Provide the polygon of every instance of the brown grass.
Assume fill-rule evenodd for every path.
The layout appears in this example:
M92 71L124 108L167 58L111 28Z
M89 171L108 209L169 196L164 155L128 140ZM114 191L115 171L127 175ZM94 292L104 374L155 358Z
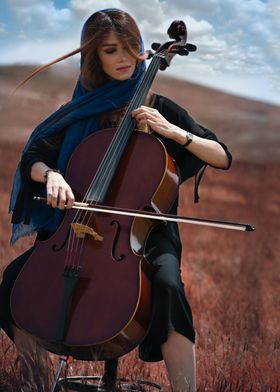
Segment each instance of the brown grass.
M279 148L280 144L278 128L279 107L239 98L184 82L161 77L155 85L156 90L166 94L184 106L202 123L216 130L222 140L229 145L236 159L230 172L219 171L209 168L203 180L200 192L201 201L197 206L192 203L193 181L183 184L180 195L180 213L192 216L247 222L256 227L256 232L246 233L184 225L180 227L183 244L182 270L187 295L192 306L197 334L197 375L199 391L236 391L273 392L280 391L279 370L280 366L279 299L280 268L278 257L280 251L279 234ZM0 68L1 89L0 94L0 153L1 158L0 173L2 202L0 206L1 221L0 254L0 269L4 269L7 264L31 244L32 238L21 241L14 247L9 246L10 227L7 212L8 199L13 175L23 144L34 125L48 113L69 98L74 81L73 74L69 71L49 72L33 81L6 102L6 95L30 69L20 67ZM30 359L26 369L19 354L3 333L0 337L0 391L19 391L23 384L23 372L34 374L28 381L30 391L44 391L52 378L59 359L51 354L44 356L40 350ZM144 378L164 385L167 392L169 388L163 363L149 364L141 362L135 350L120 360L119 375L123 377ZM102 363L76 361L68 367L70 374L89 375L102 372Z

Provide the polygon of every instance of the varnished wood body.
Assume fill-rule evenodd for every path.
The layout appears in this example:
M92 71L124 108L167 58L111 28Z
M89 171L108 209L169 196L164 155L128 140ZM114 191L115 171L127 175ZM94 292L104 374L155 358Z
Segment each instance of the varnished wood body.
M43 347L57 354L72 355L75 359L100 360L118 357L131 350L142 341L148 329L151 316L150 289L150 267L143 254L146 239L154 223L151 220L100 213L93 213L89 224L104 240L97 241L89 235L85 237L81 259L82 267L80 279L74 293L68 315L64 342L56 342L56 332L63 294L63 275L66 245L59 251L54 252L53 247L63 243L76 212L68 210L61 225L53 236L46 241L39 242L17 279L11 295L11 305L13 317L17 325L34 336ZM139 209L155 207L163 212L167 211L172 205L177 194L179 180L175 166L159 140L146 134L135 132L128 145L105 200L104 204L117 207ZM67 168L66 179L72 187L77 201L81 201L113 137L114 129L98 131L83 141L74 152ZM116 224L116 220L121 230L114 252L116 256L124 255L123 261L116 261L112 256L113 243L116 236Z

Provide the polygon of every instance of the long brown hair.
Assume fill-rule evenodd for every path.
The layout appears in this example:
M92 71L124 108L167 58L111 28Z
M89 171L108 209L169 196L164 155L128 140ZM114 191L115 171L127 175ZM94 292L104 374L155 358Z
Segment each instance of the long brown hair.
M140 54L140 33L136 23L132 17L127 13L123 11L115 9L109 9L96 12L91 15L84 25L82 32L81 43L80 47L38 68L20 83L16 89L20 87L38 73L41 72L52 65L81 52L81 83L85 88L90 90L95 87L99 87L107 81L108 79L101 66L97 50L107 36L113 31L121 41L128 52L130 54L139 61L145 60L145 56Z
M130 15L123 11L117 10L110 10L105 12L101 11L97 12L90 17L85 24L82 34L82 49L81 53L82 57L81 76L81 80L84 87L90 89L92 84L97 88L107 81L107 76L102 69L98 55L97 50L108 35L113 31L121 41L128 52L136 59L140 60L140 32L134 20ZM87 43L84 46L83 42Z

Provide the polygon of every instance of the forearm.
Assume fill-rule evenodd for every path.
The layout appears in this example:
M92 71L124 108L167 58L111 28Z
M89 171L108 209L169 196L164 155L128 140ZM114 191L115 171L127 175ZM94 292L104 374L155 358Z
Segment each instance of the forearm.
M45 177L46 171L50 169L44 162L38 161L34 163L31 168L31 172L30 175L32 180L38 182L42 183L46 183L46 175Z
M192 141L189 145L185 147L187 149L196 156L203 161L215 167L224 169L228 168L229 162L228 157L225 151L221 145L216 141L203 138L193 135ZM183 146L187 140L186 135L186 131L176 126L174 126L170 135L170 138Z

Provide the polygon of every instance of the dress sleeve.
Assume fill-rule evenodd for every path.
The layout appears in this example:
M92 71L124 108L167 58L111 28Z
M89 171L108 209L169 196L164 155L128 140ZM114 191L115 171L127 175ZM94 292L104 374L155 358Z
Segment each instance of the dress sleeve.
M23 155L20 165L20 170L22 178L27 181L31 181L31 168L33 164L40 161L52 168L56 168L58 156L64 133L58 133L60 134L50 136L49 138L37 140L33 144Z
M57 161L60 148L64 136L64 132L60 133L49 137L45 139L41 139L34 142L30 148L23 154L20 164L20 171L22 179L22 185L17 198L13 212L12 219L12 223L19 223L21 219L23 210L25 210L24 223L29 224L32 206L33 198L35 195L40 196L45 196L45 185L34 181L31 178L31 168L33 164L40 161L52 168L56 168Z
M229 164L227 170L231 165L232 157L226 145L218 140L215 134L210 130L199 124L194 121L187 111L169 99L168 98L157 95L155 101L154 106L168 121L193 134L203 138L217 141L224 149L228 157ZM176 162L180 170L181 178L181 182L183 182L194 175L198 175L199 173L207 164L193 154L188 150L174 141L160 136L159 138L164 142L168 152Z

